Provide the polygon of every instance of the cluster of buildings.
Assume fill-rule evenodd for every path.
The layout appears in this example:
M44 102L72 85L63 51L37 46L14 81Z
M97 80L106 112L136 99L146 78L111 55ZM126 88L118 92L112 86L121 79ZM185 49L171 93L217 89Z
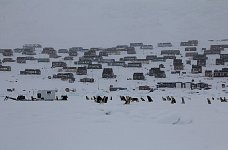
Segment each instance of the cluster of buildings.
M146 77L162 78L166 78L168 74L178 73L193 74L200 74L205 77L228 77L228 44L217 44L208 45L208 48L203 47L199 47L199 40L190 40L188 41L180 42L180 45L176 46L169 42L161 43L157 43L157 48L150 44L136 43L131 43L128 45L119 45L109 48L94 48L86 49L82 47L74 47L67 49L59 49L57 50L52 47L43 47L39 44L25 44L22 48L8 49L0 49L0 73L7 71L12 71L12 66L14 63L21 64L25 64L29 61L35 61L38 63L45 63L53 69L59 69L55 74L49 76L50 79L60 79L64 81L68 81L71 83L75 82L75 76L80 76L85 75L78 81L83 82L89 82L91 83L96 82L96 78L86 76L89 70L102 70L101 78L115 78L117 77L112 67L121 67L126 69L129 68L135 68L136 72L132 72L132 76L127 78L132 78L132 80L146 80ZM156 87L188 87L192 89L201 85L189 83L165 83L159 82ZM42 71L41 68L28 68L24 70L20 70L20 75L41 75ZM214 65L220 66L218 67L222 69L216 69L212 70L210 66L207 65L209 60L211 61L211 58L215 58ZM170 64L170 72L165 68L167 60L173 62ZM148 73L140 72L140 68L146 68L148 69ZM146 54L138 55L138 51L146 51ZM148 67L154 63L159 63L159 65L155 67ZM141 89L149 89L146 87L142 86ZM189 71L188 67L185 66L191 66ZM69 62L72 64L69 66Z

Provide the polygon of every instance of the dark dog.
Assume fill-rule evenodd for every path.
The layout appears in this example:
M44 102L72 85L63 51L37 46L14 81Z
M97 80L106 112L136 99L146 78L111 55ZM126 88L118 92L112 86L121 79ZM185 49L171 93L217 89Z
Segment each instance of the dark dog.
M141 97L140 99L143 101L145 101L145 99Z
M148 102L153 102L153 99L149 96L147 96Z
M208 105L209 104L211 104L211 102L209 98L207 98Z

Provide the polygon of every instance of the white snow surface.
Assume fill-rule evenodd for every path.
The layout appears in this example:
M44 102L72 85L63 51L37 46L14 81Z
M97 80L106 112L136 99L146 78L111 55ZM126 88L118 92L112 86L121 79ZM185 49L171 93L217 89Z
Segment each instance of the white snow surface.
M46 77L53 74L58 69L51 69L51 64L39 64L33 61L24 64L13 63L11 72L0 72L0 150L111 150L202 150L228 150L227 133L228 121L228 103L221 103L217 98L227 96L227 88L221 89L221 83L227 84L227 78L223 78L210 80L199 75L187 76L168 75L166 79L157 79L147 76L145 81L125 80L132 77L133 72L137 71L147 73L149 68L160 65L158 63L150 64L142 68L135 70L135 68L126 70L119 67L114 67L114 72L117 76L118 82L113 79L107 80L101 78L101 70L88 71L88 76L96 79L96 83L86 84L78 82L80 78L76 76L76 83L69 83L58 80L50 80ZM222 39L227 38L227 19L228 11L227 7L228 1L224 0L170 0L164 1L156 0L28 0L0 0L0 48L13 48L20 47L26 43L40 43L45 46L52 46L56 48L67 48L75 46L92 47L106 47L133 42L142 42L152 44L165 41L177 42L193 39L198 39L204 41L210 39ZM133 89L140 85L149 85L154 88L158 81L191 81L192 79L212 84L212 90L199 90L177 89L156 90L150 93ZM5 95L14 97L21 93L29 97L36 91L41 89L57 89L59 94L68 94L69 101L35 101L25 102L4 100ZM153 98L154 102L134 102L129 105L125 105L120 100L119 95L130 95L138 97L149 95ZM85 100L85 95L91 96L96 95L111 95L114 99L106 104L98 104L91 100ZM19 76L19 71L32 67L41 69L42 76ZM115 86L129 87L127 91L108 92L107 89L111 83ZM177 104L171 105L169 101L163 102L161 97L170 95L176 98ZM216 97L211 105L207 105L206 97ZM136 54L143 59L150 52L144 51ZM76 92L66 93L65 88L76 88ZM165 62L165 70L170 71L170 62ZM6 88L15 88L14 93L6 92ZM181 97L185 98L186 104L181 104ZM207 64L214 70L217 66L211 64ZM117 59L126 55L112 56ZM208 43L198 48L208 47ZM68 62L68 66L73 66L73 62ZM190 73L188 65L185 72ZM153 54L159 53L153 50Z

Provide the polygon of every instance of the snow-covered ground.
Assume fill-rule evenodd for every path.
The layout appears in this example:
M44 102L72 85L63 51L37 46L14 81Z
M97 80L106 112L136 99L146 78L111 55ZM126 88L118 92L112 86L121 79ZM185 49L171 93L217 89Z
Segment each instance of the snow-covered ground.
M12 72L0 72L0 150L44 150L48 149L63 150L79 149L86 150L94 149L99 150L148 150L152 149L159 150L216 150L224 150L228 148L227 136L228 118L228 103L220 103L219 96L227 97L228 88L222 88L221 84L227 84L227 78L216 78L212 79L203 77L203 74L189 76L191 65L185 65L186 75L169 74L173 70L172 61L166 61L164 70L168 73L166 79L156 79L147 75L144 81L126 80L132 78L133 72L139 72L148 73L148 69L159 66L160 62L147 64L140 68L134 68L112 67L118 78L109 80L101 78L102 70L88 70L88 77L95 77L95 83L82 83L77 81L85 76L75 76L77 82L71 83L47 78L59 70L51 69L51 63L40 63L28 60L26 64L8 63L3 64L12 66ZM149 0L71 0L60 1L56 0L0 0L0 48L15 48L27 43L39 43L44 46L51 46L55 48L67 48L75 46L82 46L86 48L95 47L109 47L132 42L141 42L154 45L154 50L143 50L137 49L137 55L132 55L142 59L147 55L160 54L160 49L156 46L157 42L172 42L175 49L180 49L184 55L184 48L179 47L179 42L194 39L200 39L199 51L204 47L208 49L210 44L228 43L219 41L209 42L208 39L226 39L228 34L226 17L228 13L226 0L175 0L171 1ZM170 89L156 90L154 92L140 91L136 88L140 85L148 85L155 88L158 81L173 81L190 82L193 78L195 82L205 82L213 85L211 90ZM58 90L58 95L65 94L69 96L69 101L36 101L24 102L8 100L4 101L5 96L15 97L21 93L27 97L34 96L39 89ZM134 102L129 105L125 105L120 100L119 95L128 95L145 98L149 94L154 102ZM106 104L98 104L91 100L85 100L86 95L90 97L96 95L106 95L114 99ZM41 76L23 76L18 73L27 68L41 69ZM206 61L210 69L220 69L225 66L215 66L215 56ZM128 87L127 91L110 92L108 88L111 84L117 87ZM178 104L172 104L168 101L163 101L162 96L174 96ZM120 56L109 56L117 60L127 55L123 52ZM65 93L65 88L76 89L76 92ZM73 61L67 61L68 66L75 66ZM207 98L213 98L212 104L208 105ZM15 92L6 92L8 88L15 88ZM181 97L185 98L185 104L181 104ZM186 57L177 56L185 61ZM38 56L44 56L37 50ZM16 59L19 54L12 57ZM0 53L1 61L3 57ZM74 61L78 60L77 56Z
M151 103L147 102L132 103L131 105L123 105L118 96L114 96L112 101L105 104L97 104L92 101L86 101L84 96L70 96L69 101L39 102L0 101L0 131L1 149L7 150L16 149L28 150L53 149L59 150L64 149L96 149L100 150L109 149L113 150L120 149L133 149L131 150L141 149L145 150L150 149L157 149L161 150L172 149L181 149L190 150L194 149L205 150L212 150L217 149L224 150L228 148L227 137L227 127L228 123L227 112L227 103L222 103L217 100L212 101L212 105L208 105L205 99L205 95L210 93L205 92L201 92L197 94L189 94L187 91L183 92L172 90L165 92L155 92L151 95L155 101ZM172 105L170 102L163 102L159 95L172 94L174 93L181 95L185 95L186 104L181 104L179 96L177 99L177 104Z

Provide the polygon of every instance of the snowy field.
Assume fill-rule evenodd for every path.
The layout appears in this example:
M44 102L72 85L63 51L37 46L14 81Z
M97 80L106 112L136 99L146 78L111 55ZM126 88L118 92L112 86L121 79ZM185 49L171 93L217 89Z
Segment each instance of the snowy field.
M146 76L146 80L142 81L127 80L135 71L147 73L149 68L156 67L161 63L148 64L141 68L130 68L126 71L124 67L112 67L118 78L109 80L101 78L102 70L89 70L87 76L95 78L95 83L82 83L77 81L84 76L76 76L76 83L70 83L47 78L57 72L57 68L51 69L51 63L45 64L39 64L35 61L27 61L27 64L9 63L3 65L12 65L12 72L0 72L0 150L114 150L221 150L228 150L228 136L227 132L228 122L228 103L220 103L219 97L227 97L228 89L220 86L228 83L227 78L205 78L202 74L189 76L190 72L190 65L185 66L186 75L180 75L167 74L167 78L162 79ZM151 52L147 50L141 51L137 50L136 57L143 58L147 55L160 54L160 49L156 46L156 42L172 42L175 48L180 49L182 53L184 49L179 47L179 42L194 39L200 40L199 50L204 47L208 49L210 44L220 44L219 40L228 38L227 22L228 11L227 7L228 1L224 0L175 0L171 1L147 0L69 0L62 1L58 0L0 0L0 48L16 48L28 43L41 43L44 47L67 48L75 46L81 46L85 48L96 47L109 47L132 42L141 42L154 45L155 49ZM153 92L139 91L136 87L140 85L148 85L155 88L158 81L191 82L193 78L195 82L205 82L213 86L211 90L171 89L160 89ZM53 90L58 90L58 94L68 94L68 101L36 101L24 102L8 100L4 101L5 96L15 97L20 94L31 97L40 89ZM125 105L120 99L119 95L127 95L144 98L148 95L152 96L153 102L133 102L129 105ZM113 100L105 104L98 104L91 100L85 100L86 95L90 97L96 95L112 96ZM23 76L18 73L27 68L34 68L41 69L41 76ZM128 91L121 91L111 92L107 90L111 84L117 87L127 87ZM210 69L220 69L225 66L215 66L215 57L206 62ZM175 96L177 104L172 104L168 101L163 101L161 96ZM164 63L166 72L172 72L172 60ZM76 89L76 92L65 93L65 88ZM111 56L117 60L127 55L123 53L119 56ZM207 98L215 98L210 106L207 102ZM14 92L7 92L6 89L16 88ZM185 97L185 104L181 104L181 97ZM74 66L73 61L69 61L67 66ZM38 56L45 56L40 54L41 50L37 50ZM210 38L216 40L209 43ZM11 58L16 59L16 54ZM1 61L3 57L0 53ZM78 60L77 56L74 61Z
M92 149L103 150L108 149L112 150L121 149L129 149L134 150L141 149L145 150L150 149L157 149L162 150L171 149L175 150L180 149L190 150L194 149L203 150L212 150L216 149L223 150L227 149L228 145L227 138L227 129L228 123L227 112L227 103L222 103L218 100L212 101L212 105L208 105L204 96L211 93L202 91L197 94L189 94L188 91L181 91L169 90L165 92L156 91L150 94L155 102L136 102L129 105L123 105L118 96L114 96L112 101L105 104L98 104L93 101L86 101L84 96L70 96L69 101L37 102L0 101L0 131L1 149L7 150L16 149L27 150L54 149L59 150L66 149L70 150L77 149ZM176 95L177 103L173 105L169 102L163 102L159 95L174 94L179 95L184 95L186 100L186 104L181 104L180 98Z

